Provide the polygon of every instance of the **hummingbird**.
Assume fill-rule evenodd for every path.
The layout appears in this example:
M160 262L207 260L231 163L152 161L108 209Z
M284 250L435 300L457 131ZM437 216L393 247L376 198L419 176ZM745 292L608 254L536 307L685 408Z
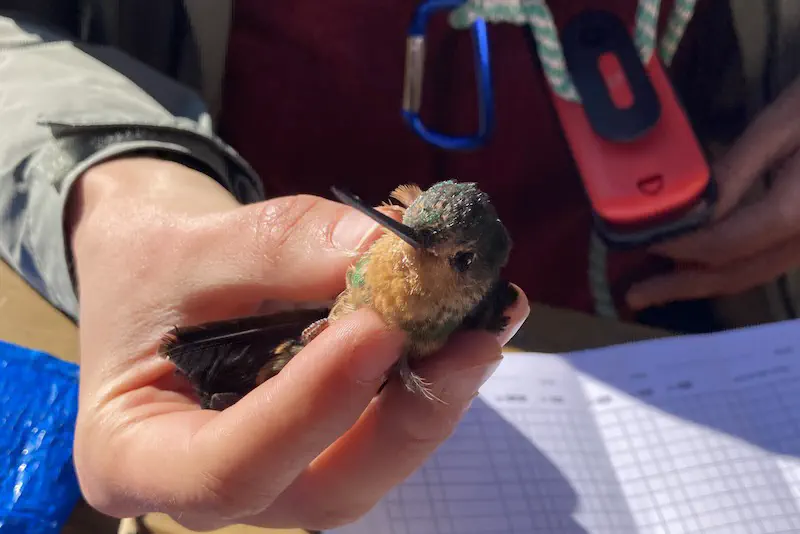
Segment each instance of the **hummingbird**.
M301 309L173 328L162 340L158 353L176 365L176 372L185 376L193 386L203 408L223 411L262 383L277 375L292 358L336 320L362 307L376 311L388 325L404 330L407 340L401 355L381 388L393 377L399 379L408 391L436 400L429 384L415 370L416 365L442 348L454 333L465 330L483 330L499 334L508 326L509 318L504 314L518 299L517 289L499 276L512 249L512 241L489 198L475 183L449 180L436 183L424 191L417 185L401 185L391 192L390 199L400 204L383 203L399 213L399 221L366 204L358 197L335 187L331 188L337 199L377 221L385 231L346 272L344 289L328 308Z

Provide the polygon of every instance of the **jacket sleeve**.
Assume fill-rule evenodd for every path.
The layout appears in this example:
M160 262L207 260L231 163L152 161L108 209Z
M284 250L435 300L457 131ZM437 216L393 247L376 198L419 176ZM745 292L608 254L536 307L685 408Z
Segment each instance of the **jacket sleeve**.
M75 181L89 166L127 153L147 152L193 165L217 180L243 204L260 200L265 196L259 178L241 157L214 135L208 111L197 93L113 48L90 46L48 28L0 14L0 256L53 305L77 321L79 305L72 275L69 249L63 224L65 202Z

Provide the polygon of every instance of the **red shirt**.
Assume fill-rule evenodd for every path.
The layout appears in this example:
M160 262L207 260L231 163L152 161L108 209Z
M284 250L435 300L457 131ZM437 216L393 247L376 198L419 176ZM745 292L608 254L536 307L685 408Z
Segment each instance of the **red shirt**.
M404 124L401 113L406 30L418 0L295 0L284 2L237 0L230 46L221 133L262 174L269 196L307 193L330 197L329 186L340 183L377 206L397 184L413 182L423 187L444 179L477 182L491 197L515 242L505 276L521 286L533 301L590 312L594 310L587 280L590 209L551 103L541 69L531 61L522 28L511 25L490 25L489 34L494 76L496 130L489 145L475 152L446 152L424 142ZM443 14L436 17L429 30L423 117L434 128L454 133L474 132L477 116L471 33L450 28ZM611 253L608 269L614 294L620 306L631 282L664 267L643 252ZM582 8L600 6L613 11L632 25L638 0L550 0L549 5L559 26ZM691 24L673 68L690 46ZM662 26L674 2L662 1ZM695 18L702 16L700 1Z

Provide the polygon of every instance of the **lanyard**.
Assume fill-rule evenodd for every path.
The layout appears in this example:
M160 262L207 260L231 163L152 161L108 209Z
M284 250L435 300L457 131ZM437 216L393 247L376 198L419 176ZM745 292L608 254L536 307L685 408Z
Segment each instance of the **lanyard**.
M484 146L494 131L494 100L487 23L503 23L529 27L535 39L536 52L553 92L566 101L580 102L580 97L571 79L552 14L544 0L423 0L416 9L408 31L402 112L405 120L416 134L430 144L448 150L470 150ZM449 10L450 25L457 29L470 30L473 38L475 71L477 84L479 129L475 134L464 136L453 136L431 130L425 125L420 116L426 47L427 24L435 12ZM647 64L654 51L660 0L640 0L637 12L636 39L643 64ZM670 62L693 13L696 0L677 0L659 48L662 60L666 65Z
M487 23L513 24L531 31L530 50L545 74L559 120L591 204L595 224L589 247L589 279L598 314L612 317L617 315L607 282L607 243L620 247L640 247L697 228L709 218L716 191L705 156L662 66L670 66L695 9L696 0L675 0L661 40L657 37L661 0L639 0L633 33L611 12L591 9L578 14L559 32L546 0L421 0L409 29L402 115L414 131L427 142L447 150L466 150L484 146L494 127L493 97ZM479 130L475 135L456 137L429 130L420 118L426 26L434 12L448 9L450 25L455 29L472 30L478 91Z
M535 51L552 92L562 101L580 105L582 101L570 72L558 30L551 12L544 0L471 0L450 14L450 23L454 28L465 29L481 21L527 25L530 29L535 42ZM694 13L696 0L676 0L668 17L663 36L658 40L658 24L661 7L661 0L639 0L632 41L641 63L646 69L657 50L660 61L666 66L670 65ZM607 317L616 317L616 307L609 287L607 273L607 246L596 230L591 233L589 248L588 279L597 314ZM575 116L574 107L555 102L561 119ZM683 146L695 156L695 172L704 170L698 157L701 157L691 144ZM595 141L588 136L573 136L572 148L573 154L583 140ZM686 223L697 225L709 210L700 210L701 218ZM581 170L584 174L591 165L584 164ZM584 94L593 98L592 91L586 90ZM713 183L707 189L713 196ZM661 97L665 93L662 86ZM691 137L691 132L685 132Z
M559 38L559 33L552 14L545 0L472 0L450 13L449 22L456 29L467 29L480 19L493 23L508 23L529 26L536 42L537 52L545 74L553 91L566 100L580 103L580 98L571 79ZM639 0L635 23L634 38L642 63L648 64L656 48L658 21L662 0ZM696 0L676 0L667 22L664 35L658 45L660 59L666 66L670 65L694 12Z

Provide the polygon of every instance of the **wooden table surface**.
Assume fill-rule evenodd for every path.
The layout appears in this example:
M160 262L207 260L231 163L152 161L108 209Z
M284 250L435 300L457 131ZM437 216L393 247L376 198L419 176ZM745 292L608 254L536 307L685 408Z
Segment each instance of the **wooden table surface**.
M80 359L77 329L71 321L52 307L34 291L4 263L0 260L0 339L46 352L60 358L77 363ZM598 347L665 336L667 332L650 328L601 319L570 311L534 305L526 325L512 341L511 346L518 350L555 353ZM116 534L119 520L101 515L80 502L64 531L65 534ZM153 534L186 534L191 532L177 525L167 517L154 513L146 518L146 525ZM305 531L293 530L278 531L237 526L215 531L220 534L299 534Z

